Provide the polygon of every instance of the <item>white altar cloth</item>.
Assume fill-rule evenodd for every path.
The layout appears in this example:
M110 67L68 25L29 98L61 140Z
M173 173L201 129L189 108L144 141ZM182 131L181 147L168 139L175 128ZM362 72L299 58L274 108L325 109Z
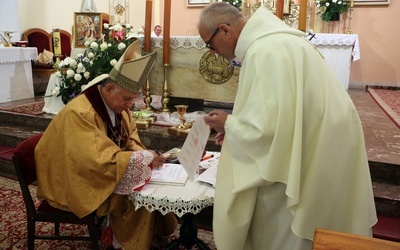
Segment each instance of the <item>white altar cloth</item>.
M52 73L50 77L48 83L46 91L44 100L45 104L42 110L44 112L55 115L65 106L61 99L61 97L53 96L52 97L52 92L56 87L60 86L61 81L60 78L56 77L55 73Z
M31 60L35 60L37 57L37 48L29 47L22 48L20 47L0 47L0 103L1 103L25 99L34 97L33 81L32 72Z
M350 76L351 62L354 61L360 60L360 50L359 46L358 35L354 34L336 34L316 33L314 38L310 42L315 45L328 62L346 90L348 90Z

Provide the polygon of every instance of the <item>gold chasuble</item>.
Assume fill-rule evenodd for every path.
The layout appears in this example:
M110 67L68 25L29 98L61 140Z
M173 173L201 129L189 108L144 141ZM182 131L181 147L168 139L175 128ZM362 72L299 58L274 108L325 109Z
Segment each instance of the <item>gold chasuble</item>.
M84 93L75 98L58 113L49 125L35 150L35 161L37 168L37 180L38 186L37 195L40 200L47 200L52 206L74 212L77 216L82 217L96 211L98 215L110 215L110 223L114 236L124 249L149 249L154 235L169 235L176 229L176 218L171 214L164 217L156 213L149 213L145 208L141 208L136 211L132 202L126 196L113 193L117 185L125 175L132 152L145 149L138 136L136 127L129 110L122 112L118 119L122 128L117 126L122 133L114 136L108 123L96 109ZM89 88L98 92L97 86ZM119 147L116 142L125 143ZM162 228L165 221L166 228ZM121 140L115 138L122 136ZM156 230L161 228L166 230Z

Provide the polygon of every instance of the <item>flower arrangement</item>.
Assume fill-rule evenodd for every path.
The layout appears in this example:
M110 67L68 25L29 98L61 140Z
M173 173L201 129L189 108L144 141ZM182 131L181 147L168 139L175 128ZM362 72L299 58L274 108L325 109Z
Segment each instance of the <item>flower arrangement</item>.
M239 10L241 10L242 4L242 0L223 0L223 1L228 3L232 5L238 9Z
M315 3L319 11L317 14L321 14L320 16L322 20L326 22L331 21L335 19L335 15L340 15L346 12L347 12L350 7L350 0L316 0Z
M237 67L241 67L241 62L236 60L236 58L235 58L231 60L231 68Z
M108 74L130 44L141 36L140 31L136 33L131 32L131 26L127 24L117 24L113 26L104 23L104 27L102 37L96 40L89 40L85 42L86 49L84 55L81 54L75 59L68 57L55 66L56 72L56 76L60 78L60 86L57 86L52 92L52 96L60 96L64 104L66 104L72 99L81 93L83 87L96 77L102 74Z

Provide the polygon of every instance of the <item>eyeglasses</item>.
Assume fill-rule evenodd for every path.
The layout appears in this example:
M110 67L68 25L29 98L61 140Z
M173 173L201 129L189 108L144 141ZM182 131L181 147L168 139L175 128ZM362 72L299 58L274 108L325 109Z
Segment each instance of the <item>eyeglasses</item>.
M208 41L205 46L209 49L211 50L215 50L213 46L211 45L210 44L213 38L216 36L220 29L219 26L218 26L214 32L211 37Z
M205 46L209 49L211 50L215 50L215 49L211 44L210 46L211 41L212 41L219 31L220 30L219 26L221 25L220 23L216 29L209 40L207 41ZM230 24L228 23L225 25L229 26Z

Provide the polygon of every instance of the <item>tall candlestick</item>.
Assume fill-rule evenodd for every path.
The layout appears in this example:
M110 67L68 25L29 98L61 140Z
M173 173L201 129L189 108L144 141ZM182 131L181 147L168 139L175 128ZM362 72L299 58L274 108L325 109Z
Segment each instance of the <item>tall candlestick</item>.
M170 54L170 31L171 11L171 0L165 0L164 5L164 15L163 42L163 61L164 65L167 64L169 64Z
M60 55L62 54L61 47L61 43L60 32L59 28L53 28L53 51L55 55Z
M283 19L283 14L284 4L284 0L275 0L276 6L276 16L281 19Z
M299 20L298 29L302 31L306 31L306 27L307 11L307 0L300 0Z
M151 40L151 29L152 13L152 9L153 1L151 0L146 0L146 12L145 21L144 40L144 49L146 52L150 52L151 50L150 42Z

